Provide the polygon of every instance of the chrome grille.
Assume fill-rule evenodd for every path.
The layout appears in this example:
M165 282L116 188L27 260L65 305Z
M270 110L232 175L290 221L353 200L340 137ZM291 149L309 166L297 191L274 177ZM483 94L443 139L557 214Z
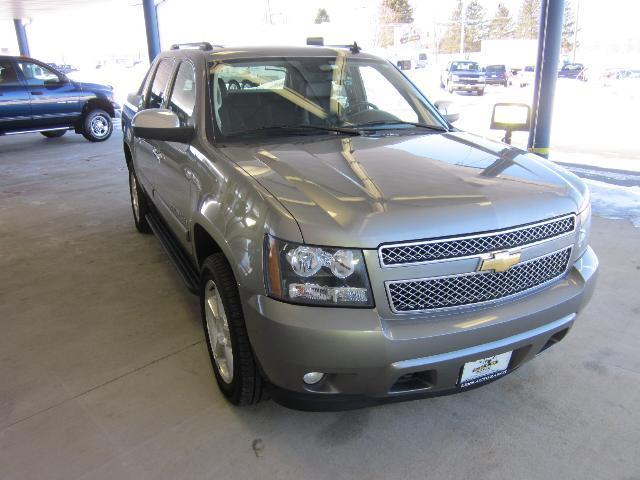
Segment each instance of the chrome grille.
M559 277L566 271L571 253L571 247L518 264L504 272L478 272L442 277L387 282L386 284L391 310L397 313L448 308L476 304L504 298L534 288Z
M498 231L452 238L383 246L379 250L379 255L382 266L391 266L413 264L479 255L485 253L522 246L560 236L572 232L575 227L575 216L571 215L552 220L513 228L508 230Z

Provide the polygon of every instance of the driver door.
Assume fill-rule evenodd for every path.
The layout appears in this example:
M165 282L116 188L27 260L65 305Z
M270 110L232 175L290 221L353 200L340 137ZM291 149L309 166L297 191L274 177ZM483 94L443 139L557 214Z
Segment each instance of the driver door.
M18 72L21 76L31 100L32 122L33 127L40 128L72 125L80 118L84 101L92 96L92 94L84 94L79 86L54 70L43 64L29 60L17 59Z

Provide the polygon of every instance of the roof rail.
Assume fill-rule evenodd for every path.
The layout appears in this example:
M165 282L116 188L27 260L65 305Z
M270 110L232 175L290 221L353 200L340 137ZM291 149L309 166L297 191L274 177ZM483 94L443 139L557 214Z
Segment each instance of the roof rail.
M349 49L352 53L356 54L361 51L361 47L359 47L355 41L350 45L324 45L324 41L323 37L307 37L307 45L312 46L323 46L337 48L342 48Z
M195 42L191 43L187 43L173 44L170 49L172 50L187 49L197 49L207 51L213 50L213 47L223 47L220 45L213 45L208 42Z

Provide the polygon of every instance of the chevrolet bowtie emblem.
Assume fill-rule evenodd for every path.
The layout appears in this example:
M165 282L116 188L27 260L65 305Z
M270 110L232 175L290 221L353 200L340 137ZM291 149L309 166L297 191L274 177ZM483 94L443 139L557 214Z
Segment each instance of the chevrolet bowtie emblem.
M520 261L521 252L513 252L503 251L501 252L496 252L485 258L482 258L479 264L478 271L485 271L504 272Z

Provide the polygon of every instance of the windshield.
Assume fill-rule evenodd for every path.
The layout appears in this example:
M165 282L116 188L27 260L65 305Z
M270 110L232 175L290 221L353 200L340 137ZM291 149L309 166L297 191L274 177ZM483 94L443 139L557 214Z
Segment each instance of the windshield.
M479 64L475 62L452 62L451 66L451 70L454 71L475 71L479 70Z
M505 66L503 65L490 65L486 67L486 71L489 72L505 72Z
M381 60L353 58L340 51L335 57L300 57L227 60L210 64L210 83L212 90L212 104L217 132L225 137L240 136L245 133L258 134L273 134L274 128L286 133L287 128L305 127L305 133L331 133L331 128L340 131L384 128L413 129L431 127L440 131L447 128L433 108L416 88L392 65Z

